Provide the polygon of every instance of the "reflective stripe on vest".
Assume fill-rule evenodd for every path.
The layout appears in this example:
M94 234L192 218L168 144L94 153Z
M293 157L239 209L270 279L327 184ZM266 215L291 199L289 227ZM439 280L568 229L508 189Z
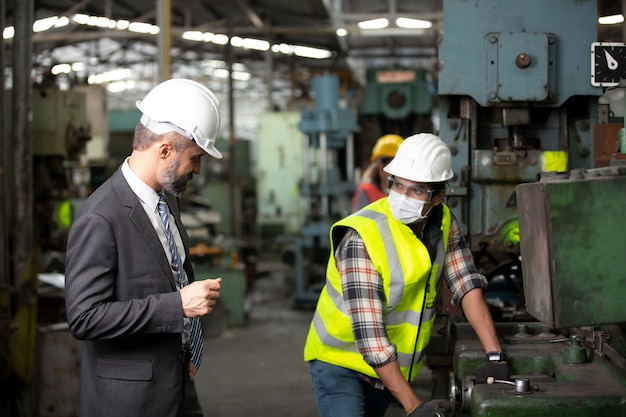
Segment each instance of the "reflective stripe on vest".
M344 233L334 236L339 227L351 227L358 231L364 241L375 268L382 277L387 304L385 308L385 324L390 342L396 345L399 365L405 377L417 375L423 358L423 351L429 341L435 314L434 303L438 286L441 280L442 265L446 249L450 223L449 211L445 204L441 230L446 238L439 241L435 260L432 266L426 249L409 228L393 219L389 210L387 199L383 199L336 223L331 229L331 254L327 271L327 281L322 291L305 346L305 360L318 359L355 370L377 378L376 373L363 359L356 347L341 288L341 280L335 266L334 251ZM404 275L410 272L408 282ZM402 253L406 259L401 263ZM427 294L427 302L422 303Z

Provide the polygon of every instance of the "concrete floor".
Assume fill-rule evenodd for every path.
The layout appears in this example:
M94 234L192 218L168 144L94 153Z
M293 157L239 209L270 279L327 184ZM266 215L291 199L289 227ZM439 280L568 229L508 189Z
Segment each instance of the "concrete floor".
M290 278L293 274L287 266L278 262L259 263L256 271L267 271L264 277L255 281L249 299L251 305L246 326L225 328L220 334L206 339L203 365L197 376L196 384L200 400L207 417L291 417L296 415L300 417L313 417L317 416L307 365L303 360L303 346L313 312L292 309ZM420 397L426 400L430 392L430 373L425 369L412 385ZM406 415L399 406L395 405L388 410L386 417L402 417Z

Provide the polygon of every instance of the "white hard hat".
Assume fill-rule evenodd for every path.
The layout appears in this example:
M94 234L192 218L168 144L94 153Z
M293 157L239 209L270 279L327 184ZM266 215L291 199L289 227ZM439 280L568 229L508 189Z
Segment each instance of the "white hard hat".
M171 79L163 82L154 87L142 100L137 101L136 105L143 114L140 122L157 134L162 134L167 132L176 131L192 139L206 152L213 157L221 159L222 155L215 145L220 125L219 102L215 95L205 86L195 81L184 79Z
M398 177L417 182L424 182L426 183L447 181L454 176L451 165L451 152L442 140L438 137L432 134L426 133L420 133L407 138L400 145L393 160L387 166L383 168L385 172Z

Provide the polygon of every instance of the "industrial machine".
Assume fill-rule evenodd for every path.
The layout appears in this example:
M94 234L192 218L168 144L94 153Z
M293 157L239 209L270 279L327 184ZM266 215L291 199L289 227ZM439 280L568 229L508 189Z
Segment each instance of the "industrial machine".
M603 90L590 83L589 47L597 38L597 1L562 1L558 2L491 0L472 2L461 0L443 0L444 32L439 51L440 70L438 82L439 89L440 135L452 151L455 177L449 182L447 203L464 230L478 266L493 286L508 288L509 296L498 297L499 309L498 314L508 321L523 313L522 281L519 255L519 231L515 188L517 184L535 181L541 172L563 172L575 168L590 168L594 166L592 128L597 118L597 100ZM566 23L553 16L567 16Z
M403 137L407 137L417 132L432 132L433 87L427 71L421 68L407 68L384 67L367 69L363 98L359 108L359 126L358 141L355 145L357 150L357 165L367 166L370 162L371 151L377 139L385 134L394 133Z
M285 262L293 266L295 275L294 301L296 307L311 308L315 306L320 291L324 283L329 247L329 230L334 222L350 213L352 196L358 182L354 177L358 167L365 168L370 162L371 149L378 138L385 133L395 133L406 136L418 131L429 131L432 127L431 119L433 96L427 82L427 72L422 69L390 68L368 69L363 99L357 114L355 110L340 106L340 89L338 76L326 74L313 78L311 84L315 101L314 107L303 110L298 128L305 135L301 155L294 152L297 147L290 148L292 162L282 162L283 156L276 161L284 166L302 158L303 172L299 192L304 199L304 218L301 232L296 236L288 234L279 240L290 245L284 256ZM293 218L282 203L277 212L285 222L290 222ZM272 208L279 200L272 193L270 201Z
M89 186L89 174L80 165L79 156L85 149L86 144L91 138L90 124L87 117L86 104L87 97L85 92L75 90L63 91L53 88L33 88L32 97L32 145L34 182L35 224L36 237L42 249L42 262L41 269L45 272L62 269L63 259L58 260L56 255L65 251L65 237L71 221L71 213L75 199L86 196L81 194L82 188ZM10 92L6 92L5 135L9 136L12 126L10 115Z
M303 110L299 128L304 135L303 153L304 175L299 191L305 200L305 220L300 236L288 239L293 246L294 259L288 262L294 264L295 274L295 282L294 305L299 308L314 308L325 279L325 271L328 258L330 226L336 221L349 213L352 195L355 189L353 174L354 169L353 134L357 129L353 110L340 107L339 98L340 89L338 76L326 74L312 78L312 84L315 95L315 107Z
M610 111L596 103L603 91L590 75L590 50L596 39L597 6L595 1L566 1L558 2L494 0L444 0L444 38L439 52L442 69L439 77L441 136L452 150L455 176L450 183L447 202L466 233L477 264L490 281L486 295L496 319L496 330L508 359L510 378L477 385L474 370L485 362L485 354L471 327L463 321L462 312L450 309L449 299L440 300L442 326L429 347L426 363L433 371L435 397L452 399L454 416L626 416L626 307L621 296L626 281L624 257L619 253L625 243L623 214L626 180L622 142L623 131L608 123ZM504 286L517 295L507 304L505 297L493 298L493 287ZM567 16L567 24L560 24L553 16ZM447 387L442 389L448 364Z
M626 305L623 301L623 289L626 284L626 262L621 254L626 238L620 231L626 226L622 210L626 201L626 166L620 165L574 171L569 173L542 177L541 181L517 185L522 265L527 311L539 321L520 323L497 323L497 330L508 358L511 380L477 385L473 374L475 367L483 363L485 354L473 333L467 326L457 325L454 370L450 378L450 398L454 401L454 415L491 416L626 416Z
M258 117L257 142L265 145L256 147L256 165L257 179L256 183L257 203L257 234L260 244L264 252L280 253L282 247L276 236L294 236L300 234L305 221L304 201L299 190L304 175L303 150L303 141L293 140L302 136L299 126L302 117L300 111L267 112Z
M73 405L77 400L79 351L65 324L65 313L62 286L62 274L64 267L65 242L74 211L91 183L87 167L82 166L79 158L91 136L91 125L87 110L87 93L75 90L63 91L51 87L35 86L31 93L32 118L30 128L32 139L30 151L24 152L32 161L32 195L33 201L32 214L24 216L25 221L17 227L13 239L12 256L18 259L15 238L17 233L32 233L33 246L22 274L18 274L19 269L16 264L9 279L10 293L3 294L3 306L10 307L11 316L2 319L10 320L9 331L0 346L0 355L10 368L0 367L9 395L0 402L0 408L15 416L18 411L32 415L50 416L76 414ZM15 158L22 143L8 140L3 145L8 155L13 155L3 165L9 186L6 197L9 219L16 219L18 207L15 202L30 191L15 184L17 176ZM10 138L14 122L11 116L13 107L11 90L4 95L4 138Z

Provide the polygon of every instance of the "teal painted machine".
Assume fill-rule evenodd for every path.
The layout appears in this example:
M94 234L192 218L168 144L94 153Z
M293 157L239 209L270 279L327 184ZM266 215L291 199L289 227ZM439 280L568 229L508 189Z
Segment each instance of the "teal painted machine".
M303 158L304 174L300 191L305 200L305 221L300 236L290 240L294 247L295 290L294 303L297 308L314 308L325 279L325 272L329 248L329 230L333 223L350 212L351 199L355 188L353 177L354 165L353 134L357 129L353 110L339 107L339 78L333 75L326 74L313 78L312 84L315 95L315 104L313 108L303 110L299 128L304 134Z
M444 34L439 50L440 71L438 80L440 115L440 135L452 151L455 176L449 183L447 202L466 234L477 263L489 280L504 281L504 286L514 290L518 299L501 298L507 310L503 314L516 314L523 303L521 296L521 271L519 261L519 233L515 188L517 184L535 181L540 173L550 171L563 172L575 168L590 168L594 166L592 127L597 117L597 99L603 90L590 84L590 46L597 38L597 5L595 0L546 2L542 0L443 0Z
M477 263L490 281L486 296L494 313L499 340L508 357L510 380L476 385L475 368L484 362L484 352L471 327L463 321L462 313L449 308L448 299L442 300L444 325L430 343L427 361L435 380L434 397L449 397L453 403L452 416L626 416L626 307L622 300L626 280L624 259L623 214L626 171L623 166L597 168L598 130L598 104L602 89L591 86L589 49L596 38L597 5L595 0L546 2L539 0L444 0L444 36L439 55L442 67L439 77L441 136L452 150L455 175L449 186L447 203L465 230ZM492 288L500 282L511 283L518 300L509 311L495 306ZM447 375L447 389L442 389L446 355L450 355L452 372Z
M410 136L416 132L427 131L432 128L431 117L433 105L433 95L428 83L426 70L415 68L404 68L384 67L367 69L363 100L359 108L360 124L371 124L377 126L372 133L377 138L388 133L396 133L404 137Z
M426 79L426 71L422 69L390 68L367 69L364 101L360 107L359 112L360 116L371 115L377 115L389 120L405 120L412 116L425 115L429 116L432 110L432 96L429 91Z
M361 102L359 108L358 121L360 128L355 145L357 157L356 165L365 170L370 163L371 151L378 139L385 134L394 133L406 138L417 132L427 132L432 131L433 87L426 70L419 68L387 67L368 68L366 74L366 81Z

